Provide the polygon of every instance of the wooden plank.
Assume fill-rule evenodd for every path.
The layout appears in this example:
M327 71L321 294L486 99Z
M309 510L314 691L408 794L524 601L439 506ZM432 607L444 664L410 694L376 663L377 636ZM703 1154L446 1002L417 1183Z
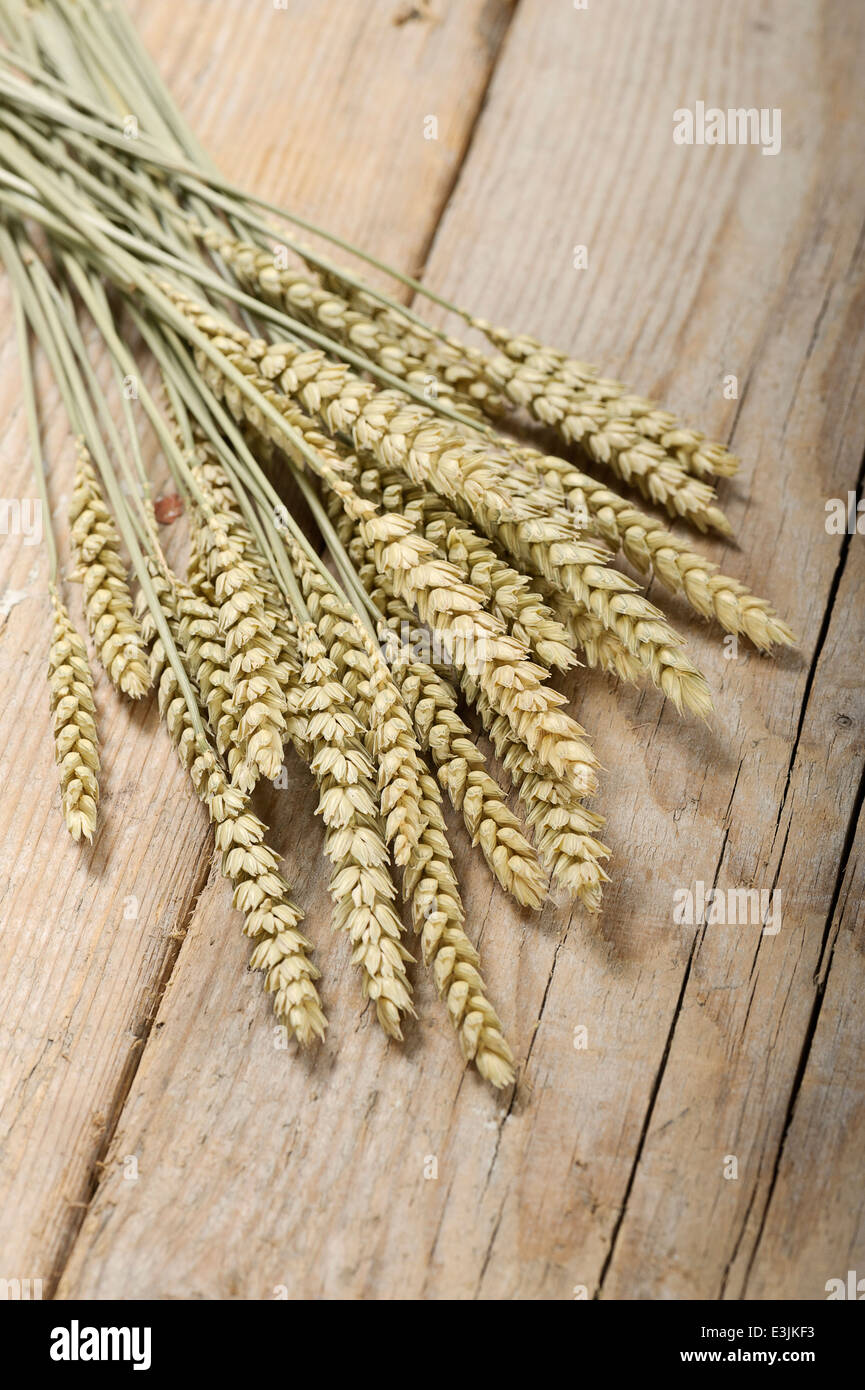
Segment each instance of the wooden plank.
M849 1298L849 1270L854 1270L860 1300L865 1236L861 1173L861 1131L864 1100L858 1021L863 988L861 853L844 883L842 909L834 925L838 934L832 968L808 1063L797 1098L767 1216L744 1288L748 1298L820 1299L840 1293L829 1281L842 1280ZM861 847L863 831L860 819L857 841Z
M533 922L506 902L457 840L471 923L484 951L492 990L524 1064L517 1093L498 1100L455 1064L455 1049L421 979L421 1019L402 1050L387 1046L355 1008L342 944L327 941L318 842L303 828L300 784L267 810L293 865L321 956L334 1026L319 1057L275 1067L267 1018L232 985L243 956L232 936L216 936L225 895L215 884L200 904L119 1126L114 1148L60 1288L67 1297L271 1297L276 1286L302 1297L736 1296L744 1284L808 1033L820 946L861 772L861 682L847 690L852 589L842 586L823 634L842 542L824 532L824 500L854 487L864 442L857 393L865 352L861 320L863 195L857 173L863 16L843 4L787 5L781 22L753 0L723 6L610 5L579 11L522 0L460 178L429 257L429 282L490 316L602 361L740 446L746 462L728 505L743 547L724 557L732 570L781 605L803 635L801 652L768 663L744 652L726 662L716 638L678 611L718 696L712 728L680 723L652 692L610 691L605 681L583 673L570 683L608 773L600 801L616 851L614 884L598 922L554 905ZM783 107L785 149L773 160L750 148L677 148L672 141L672 111L697 100ZM750 928L675 928L674 893L697 880L784 890L784 929L771 939ZM721 1158L732 1150L741 1158L740 1180L722 1184ZM833 724L837 691L845 691L853 725ZM724 402L722 376L733 371L741 383L738 403ZM589 246L589 271L571 269L573 244ZM139 1182L124 1181L121 1159L139 1156Z
M0 1199L2 1276L42 1278L47 1290L92 1190L100 1160L138 1060L186 918L207 873L212 839L151 707L135 711L119 703L100 680L97 691L103 741L102 826L92 853L71 845L58 813L44 678L49 629L43 552L18 537L3 537L0 557L3 620L0 635L0 691L6 711L0 772L7 792L0 815L0 877L4 928L0 942L0 1030L4 1049ZM440 22L393 25L391 11L348 0L338 6L293 2L288 9L199 0L180 6L163 1L133 6L145 39L223 172L268 194L326 212L334 226L407 263L422 256L482 95L508 3L439 4ZM3 491L8 498L33 497L14 346L9 336L0 347ZM63 531L72 456L60 414L53 405L48 443L56 517ZM229 971L232 989L242 994L245 950L238 941L239 957ZM423 139L423 114L440 111L438 141ZM239 920L223 902L224 930L236 936ZM1 282L3 323L12 323L6 281ZM373 84L379 63L387 65L388 81Z
M848 675L865 661L865 645L851 620L861 603L865 556L853 545L833 610L833 619L815 671L789 780L774 825L744 825L740 809L752 792L747 782L732 800L729 830L717 879L719 885L766 884L776 896L778 934L761 934L759 927L709 925L698 935L633 1182L603 1287L603 1297L740 1297L751 1290L745 1282L773 1186L774 1167L798 1084L798 1070L828 971L833 1000L862 988L862 966L849 949L833 956L825 948L838 926L832 919L833 896L848 847L845 843L860 793L863 753L861 731L865 708L861 683L851 684ZM855 1091L856 1064L851 1065L852 1098L841 1084L823 1098L836 1119L828 1123L822 1153L839 1219L850 1221L861 1206L861 1193L839 1151L848 1121L851 1143L861 1142L862 1114L847 1113ZM826 1194L814 1184L788 1233L813 1227L822 1213ZM814 1163L816 1133L799 1133L786 1150L800 1164ZM802 1296L820 1296L812 1281L820 1269L804 1257L795 1263ZM762 1296L779 1297L767 1284ZM860 1233L859 1262L865 1254Z
M801 1079L793 1101L767 1207L744 1285L744 1296L750 1298L819 1299L829 1295L829 1281L841 1279L847 1289L849 1269L855 1270L857 1285L865 1265L865 1209L862 1186L862 1117L865 1112L865 1080L861 1058L860 1017L865 981L863 958L863 831L860 790L860 810L844 872L839 868L837 900L824 946L812 1025L813 1035ZM834 702L837 724L856 715L843 699L843 686ZM862 564L855 600L862 611Z

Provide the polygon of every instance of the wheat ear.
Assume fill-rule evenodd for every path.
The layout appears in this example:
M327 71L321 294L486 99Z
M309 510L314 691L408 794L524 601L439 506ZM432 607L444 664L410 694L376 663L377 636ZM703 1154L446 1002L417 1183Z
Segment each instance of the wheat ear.
M567 630L574 645L581 651L587 665L604 671L628 683L638 683L645 672L643 665L615 632L610 630L595 614L588 611L583 603L541 578L536 578L534 582L540 595L556 618Z
M272 673L285 700L285 723L283 743L291 739L303 761L309 761L308 753L298 738L298 727L293 715L297 708L299 664L295 625L270 566L238 505L236 494L227 474L210 449L200 447L195 451L200 460L192 469L195 480L218 518L219 523L242 551L244 560L254 574L257 592L266 625L273 639L274 651ZM195 548L211 558L200 562L204 571L215 562L211 529L204 517L196 515L193 536L198 537ZM239 729L231 735L234 745L229 757L229 763L238 778L254 780L256 771L245 755L241 759L242 735ZM230 674L226 690L233 689ZM237 707L232 703L230 707L237 716ZM210 603L216 605L215 590Z
M476 391L476 377L461 368L462 355L451 352L444 365L434 351L440 342L433 333L409 324L415 331L411 338L392 328L387 311L376 313L383 307L361 291L346 293L338 280L292 267L277 264L273 253L216 229L202 228L190 220L190 228L229 266L239 281L259 297L369 359L391 375L426 391L431 371L436 378L438 400L453 401L463 414L483 419L471 400L457 399L457 392L449 382L452 369L461 387L469 376Z
M555 776L566 777L580 795L597 789L597 761L585 740L585 731L560 708L566 699L546 685L547 672L529 659L526 646L507 633L500 621L486 610L483 594L464 582L454 567L429 555L429 543L417 535L407 518L386 514L361 525L361 533L380 574L391 578L396 591L441 640L454 665L472 670L496 711L508 718L517 737L523 738Z
M491 543L463 520L434 492L411 483L404 475L396 471L383 475L379 470L367 467L357 475L358 488L362 495L372 498L384 511L401 513L415 521L418 528L436 548L438 555L453 564L468 582L484 594L492 611L516 638L524 643L544 666L564 672L575 664L573 640L568 630L554 615L528 577L513 568L494 550Z
M408 476L433 488L477 520L482 529L535 576L542 577L571 595L620 639L677 707L706 717L713 707L706 680L682 651L684 644L660 611L640 594L634 582L611 566L606 548L583 539L554 497L554 516L515 515L534 510L513 489L513 472L509 479L484 445L469 443L394 392L379 392L316 353L301 353L289 345L260 352L249 336L236 329L231 339L219 340L226 351L234 350L236 364L261 383L263 373L273 372L289 395L295 393L307 409L319 413L329 429L350 433L359 450L368 449L384 470L396 466ZM358 506L348 475L357 463L339 454L329 440L307 438L328 464L324 480L347 506ZM273 391L269 399L302 429L302 412L294 411ZM267 426L239 395L234 407L258 428ZM229 395L226 384L216 372L214 386ZM198 314L199 327L208 317Z
M687 709L705 719L712 710L712 700L705 678L684 653L684 642L657 607L644 598L634 581L607 563L608 552L591 541L558 538L555 521L503 524L497 529L497 541L504 551L518 557L525 570L569 595L584 610L598 618L606 629L616 635L679 711Z
M585 605L543 579L535 578L530 589L521 589L517 600L520 616L524 614L523 601L542 612L541 623L517 622L516 610L507 603L498 608L494 589L486 595L496 615L506 622L509 614L514 618L509 629L519 640L524 641L543 664L565 669L564 654L554 661L553 655L563 649L569 654L579 648L588 665L602 669L630 683L638 683L644 669L616 633L605 627L601 619L586 610ZM411 629L415 621L415 614L395 596L385 577L379 576L352 519L343 509L338 498L328 497L328 507L339 538L350 554L367 590L382 613L394 619L401 632L403 625ZM371 491L387 510L401 511L401 507L390 488L380 489L381 476L377 469L364 469L357 482L366 496ZM501 572L523 579L518 572L501 560ZM477 558L477 533L467 527L472 538L471 554ZM457 571L468 579L469 573L464 564L456 564ZM410 502L405 509L410 516L414 514ZM434 497L440 502L436 494L424 493L424 497ZM483 574L478 576L483 593ZM569 655L568 666L574 663Z
M507 807L502 789L488 771L486 759L474 741L470 730L457 712L457 695L451 684L438 675L429 664L414 657L403 659L397 646L393 667L394 675L424 747L429 751L437 770L438 780L456 810L461 812L473 844L480 847L488 865L501 887L523 906L538 910L546 895L546 882L535 850L522 833L518 819Z
M282 764L286 701L283 685L283 673L277 662L279 647L264 607L262 592L254 569L245 558L241 544L212 517L209 529L214 540L212 571L219 626L225 645L232 699L238 715L236 746L245 764L259 774L272 779L276 777Z
M594 367L575 360L558 350L546 347L527 335L515 336L485 324L484 332L510 362L525 365L544 382L549 382L553 395L560 386L564 398L585 396L603 405L609 417L625 420L642 436L655 442L670 461L697 477L732 476L738 470L739 460L723 444L708 440L703 433L679 422L673 414L650 400L639 396L621 382L601 377Z
M265 988L273 997L274 1014L302 1046L324 1037L327 1024L315 983L320 973L307 954L312 945L299 929L303 914L289 896L289 886L279 871L279 857L265 844L266 826L249 810L247 796L229 782L221 762L207 735L196 733L191 715L160 637L155 636L149 658L151 675L157 686L159 710L182 766L187 770L198 798L207 806L221 856L221 872L234 885L233 906L244 915L244 933L256 943L249 962L253 969L266 971ZM147 569L173 635L178 634L183 621L177 592L183 588L174 576L164 575L151 560ZM149 637L155 633L153 615L148 613L141 622Z
M423 769L411 720L381 653L365 632L352 608L294 546L292 550L293 567L300 578L304 597L330 659L334 662L341 682L350 695L363 728L363 740L371 761L377 770L378 794L386 841L398 866L406 866L418 844L422 824L420 778Z
M405 963L413 959L402 944L402 925L393 908L396 892L389 871L388 856L378 812L374 770L362 742L362 726L351 708L351 697L337 678L336 668L311 622L302 622L298 634L303 661L301 714L307 719L307 740L313 751L311 767L320 789L319 808L326 828L325 847L334 869L329 888L335 907L335 925L346 932L353 947L352 962L362 970L364 996L374 1002L379 1023L388 1035L401 1039L401 1016L414 1013Z
M275 391L268 391L263 371L271 370L287 391L296 392L309 410L317 410L330 429L350 431L360 449L368 448L383 467L399 466L410 477L429 483L477 519L482 528L531 571L568 592L621 638L676 706L706 716L712 707L705 679L682 652L683 643L658 610L640 595L634 582L608 565L609 553L604 547L574 538L574 527L563 517L531 516L516 521L513 514L534 509L515 498L505 473L489 472L490 450L447 433L421 409L409 405L396 393L379 392L316 353L299 354L291 345L268 349L238 328L220 337L220 325L192 302L180 300L197 323L248 378L294 430L305 432L304 413ZM338 453L329 439L305 434L317 456L316 467L326 484L361 521L365 515L348 476L355 464ZM199 363L236 415L273 437L273 425L202 356ZM489 634L474 634L488 641Z
M526 336L516 337L483 321L473 321L500 351L492 357L451 337L442 338L330 276L329 292L286 283L283 301L290 311L302 299L305 318L317 317L323 328L363 351L394 375L420 380L432 374L460 408L477 407L493 421L515 409L527 409L541 424L555 429L566 443L581 443L591 457L633 483L675 515L686 516L702 529L728 530L726 519L714 503L714 491L690 480L735 474L739 461L726 448L676 420L675 416L616 381L601 378L596 370Z
M415 931L420 934L425 963L430 967L440 996L445 1002L465 1060L474 1062L480 1074L498 1089L514 1081L514 1057L503 1034L501 1023L488 999L477 952L465 932L463 908L447 839L438 789L432 777L426 772L422 779L425 819L418 852L405 872L405 888Z
M89 630L105 670L116 687L133 699L140 699L149 687L145 647L136 621L125 567L120 557L120 536L106 505L96 473L83 439L76 442L76 464L74 486L70 507L71 540L77 561L76 577L82 581L84 608Z
M49 660L50 706L54 716L55 758L59 768L63 814L69 832L76 843L83 837L92 842L97 820L99 755L93 695L93 683L84 642L76 630L55 586L51 584L49 589L53 613L53 624Z
M474 321L500 352L493 357L455 339L433 333L330 272L322 285L298 272L276 267L266 252L222 241L219 248L245 282L262 290L265 297L363 353L392 374L422 383L431 374L446 397L455 392L460 409L477 407L494 420L513 409L527 408L538 421L557 430L566 443L583 442L591 456L634 482L677 515L690 515L697 525L727 531L727 524L708 489L693 488L688 477L732 476L739 460L725 448L615 380L601 378L596 369L526 336L515 336L484 321Z
M793 645L797 638L768 602L756 596L737 580L720 572L719 567L616 493L557 458L526 450L518 451L521 462L547 486L557 487L570 506L587 510L602 538L621 551L638 570L652 573L672 592L681 592L693 608L705 618L714 619L728 632L745 635L761 650L770 650L773 645Z
M541 860L568 893L578 895L586 908L593 913L600 910L603 884L610 879L600 862L610 857L610 850L597 838L604 825L603 817L589 810L564 781L550 777L531 750L514 733L507 720L496 714L485 694L470 677L463 675L462 684L468 700L475 705L499 757L510 776L526 809L526 820L531 829Z
M454 688L433 666L416 655L427 646L427 636L418 626L414 613L396 596L387 578L379 575L371 558L359 565L359 577L386 621L382 636L396 683L411 717L422 747L432 756L440 782L455 809L461 812L474 846L479 844L490 868L502 887L522 905L539 909L547 890L536 852L521 832L519 821L507 807L503 790L489 773L485 757L472 738L471 732L456 712L457 698ZM358 537L361 560L366 553Z

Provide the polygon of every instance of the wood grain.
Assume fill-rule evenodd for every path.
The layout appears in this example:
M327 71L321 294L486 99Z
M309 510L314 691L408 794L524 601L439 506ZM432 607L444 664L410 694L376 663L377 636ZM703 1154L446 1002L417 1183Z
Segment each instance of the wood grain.
M607 768L598 805L608 817L615 879L597 921L556 902L535 918L507 902L455 826L459 871L490 986L522 1063L516 1091L497 1098L458 1063L457 1048L422 970L416 970L420 1019L401 1048L386 1044L359 1003L344 943L331 936L320 830L309 830L314 797L300 767L261 806L309 916L332 1024L326 1045L310 1058L279 1051L259 980L242 977L246 958L224 884L212 878L197 903L112 1135L101 1176L59 1282L60 1297L109 1298L394 1298L824 1298L825 1280L865 1264L859 1167L863 1079L854 1006L862 991L861 865L862 731L861 538L826 534L824 501L861 486L865 197L859 172L865 16L848 3L610 3L585 10L520 0L443 213L426 224L428 282L482 313L598 361L730 441L744 456L741 476L724 494L741 546L714 547L726 567L778 604L802 636L800 651L770 662L744 650L728 661L716 636L670 603L717 695L711 728L679 720L654 692L624 691L582 671L567 686ZM356 221L388 236L427 203L426 183L373 185L381 105L395 111L413 76L379 48L351 139L359 167ZM683 148L672 144L673 110L696 102L783 108L783 150L772 159L749 147ZM695 883L780 891L782 927L674 924L674 893ZM343 161L329 134L321 191L283 190L341 215L334 189ZM212 147L222 128L216 69L194 120ZM318 72L325 19L301 34ZM572 268L574 245L587 245L589 270ZM738 377L738 401L724 400L723 378ZM186 47L206 52L206 37L189 31ZM275 139L268 175L290 145ZM450 76L440 90L457 104L463 99ZM170 78L172 58L148 35ZM323 127L309 124L305 138L314 150Z

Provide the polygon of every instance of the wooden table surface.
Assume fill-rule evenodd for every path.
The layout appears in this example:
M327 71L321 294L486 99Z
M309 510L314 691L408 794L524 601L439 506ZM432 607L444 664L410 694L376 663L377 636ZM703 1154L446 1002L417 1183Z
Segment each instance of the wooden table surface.
M607 816L614 879L597 920L561 901L532 916L505 899L454 826L471 932L482 944L491 991L519 1054L519 1084L499 1097L461 1065L451 1030L423 972L416 972L420 1017L402 1046L388 1045L360 1003L344 940L332 934L316 796L305 770L290 762L287 789L267 788L260 805L309 916L331 1021L327 1043L309 1057L276 1048L272 1016L224 882L213 869L210 833L152 707L129 708L98 682L105 766L101 827L92 851L70 843L59 814L44 677L49 630L43 550L0 537L0 681L2 708L0 1035L2 1042L0 1278L42 1279L44 1293L67 1298L826 1298L826 1281L865 1269L861 1023L865 940L862 838L865 539L826 531L826 501L859 489L865 437L865 186L863 175L865 8L854 0L606 0L578 10L569 0L290 0L138 0L135 19L178 100L224 173L359 242L484 315L594 360L728 442L744 459L740 476L721 490L739 541L711 553L784 612L802 638L798 650L769 661L744 648L728 660L717 634L669 603L717 697L711 727L680 718L657 696L578 671L566 686L606 769L598 805ZM673 110L697 103L782 109L782 150L674 144ZM674 924L674 894L696 883L779 891L781 927ZM3 496L33 496L11 326L0 360ZM63 520L72 464L59 404L48 415L53 504Z

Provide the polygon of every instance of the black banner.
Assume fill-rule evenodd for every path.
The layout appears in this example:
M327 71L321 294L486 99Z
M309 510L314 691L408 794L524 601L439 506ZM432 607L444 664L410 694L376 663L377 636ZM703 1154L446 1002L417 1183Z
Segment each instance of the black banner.
M353 1316L358 1315L355 1350L366 1373L373 1373L374 1348L413 1333L428 1338L433 1329L442 1349L442 1374L450 1378L462 1346L473 1346L471 1375L512 1374L530 1357L539 1361L539 1377L573 1359L575 1376L601 1369L607 1374L681 1369L697 1375L707 1368L761 1367L772 1371L794 1367L826 1375L843 1369L848 1375L860 1361L861 1315L832 1301L813 1303L796 1302L708 1303L571 1302L555 1305L527 1304L506 1329L494 1307L473 1304L461 1314L453 1303L444 1324L439 1304L411 1313L406 1305L379 1314L367 1303L353 1315L349 1306L325 1303L317 1314L296 1302L54 1302L23 1299L0 1302L0 1330L6 1349L14 1348L15 1371L46 1373L60 1383L72 1376L91 1379L103 1372L139 1377L189 1372L197 1378L239 1367L259 1375L292 1377L315 1358L318 1372L331 1373L326 1356L332 1341L324 1330L329 1317L344 1348L351 1343ZM406 1372L414 1365L427 1340L407 1356Z

